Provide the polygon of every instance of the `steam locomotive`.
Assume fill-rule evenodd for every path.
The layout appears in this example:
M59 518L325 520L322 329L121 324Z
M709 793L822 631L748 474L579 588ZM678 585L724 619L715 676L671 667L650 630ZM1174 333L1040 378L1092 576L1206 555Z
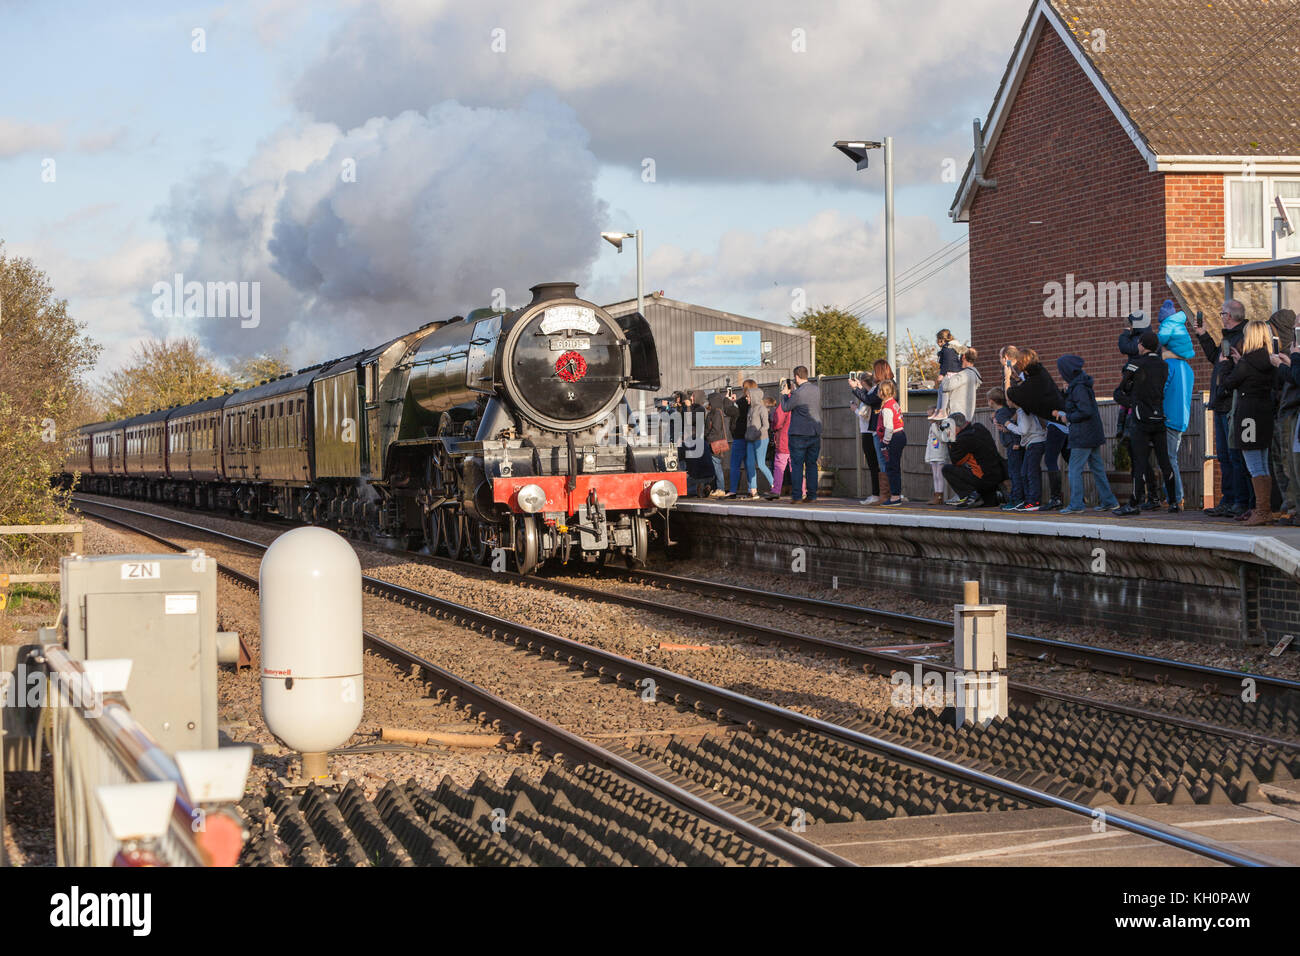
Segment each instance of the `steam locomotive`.
M279 516L325 525L393 547L414 547L483 563L504 554L522 574L549 560L602 563L614 556L634 565L645 562L652 536L668 536L668 514L686 488L675 446L630 434L627 391L659 389L659 361L649 325L639 312L617 318L577 296L576 283L552 282L531 287L532 299L524 308L506 313L484 310L427 325L382 345L244 390L123 420L83 426L75 438L65 478L79 473L82 490L237 513L250 517Z

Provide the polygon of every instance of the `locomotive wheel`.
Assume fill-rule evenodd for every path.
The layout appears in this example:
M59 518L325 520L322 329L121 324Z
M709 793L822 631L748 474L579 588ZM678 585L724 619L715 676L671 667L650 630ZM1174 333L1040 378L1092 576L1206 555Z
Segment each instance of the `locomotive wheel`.
M514 546L513 550L516 570L519 574L528 574L535 570L538 564L539 546L539 538L536 521L529 517L520 517L516 519L514 530Z
M626 566L631 570L644 566L648 560L649 540L649 523L647 518L638 515L632 517L632 535L633 543L631 548L626 555Z
M453 560L459 560L464 556L466 539L466 522L464 516L456 509L443 507L440 511L440 523L442 531L443 545L443 553Z
M492 551L488 539L489 530L486 524L474 519L466 518L467 541L470 558L475 564L484 565L488 563Z
M437 508L432 510L424 511L421 518L421 528L424 536L425 546L428 554L433 555L437 554L442 543L443 533L442 513L444 509Z

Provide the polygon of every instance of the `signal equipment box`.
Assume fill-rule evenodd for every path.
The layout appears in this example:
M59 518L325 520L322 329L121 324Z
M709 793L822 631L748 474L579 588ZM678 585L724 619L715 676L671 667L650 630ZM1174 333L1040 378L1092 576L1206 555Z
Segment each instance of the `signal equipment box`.
M130 658L133 662L125 697L132 712L168 752L217 748L217 701L216 561L202 553L71 556L61 560L61 585L66 643L70 654L77 660Z

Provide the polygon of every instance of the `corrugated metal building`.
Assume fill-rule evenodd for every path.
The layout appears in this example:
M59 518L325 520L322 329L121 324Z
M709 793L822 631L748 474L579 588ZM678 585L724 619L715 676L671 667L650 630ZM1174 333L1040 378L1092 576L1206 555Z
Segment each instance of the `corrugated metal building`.
M806 365L815 376L816 336L791 326L768 322L687 303L652 293L645 296L645 316L654 334L661 371L660 395L696 388L710 390L751 378L761 383L772 382L788 376L795 366ZM619 316L636 311L636 299L604 306L612 315Z

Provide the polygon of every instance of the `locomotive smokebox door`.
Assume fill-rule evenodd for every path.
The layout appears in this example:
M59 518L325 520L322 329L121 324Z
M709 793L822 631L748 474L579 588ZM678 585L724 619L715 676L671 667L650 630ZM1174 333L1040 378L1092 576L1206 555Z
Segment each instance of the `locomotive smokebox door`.
M616 319L628 342L631 370L629 388L656 391L660 388L660 372L656 347L649 323L640 312L633 312Z

